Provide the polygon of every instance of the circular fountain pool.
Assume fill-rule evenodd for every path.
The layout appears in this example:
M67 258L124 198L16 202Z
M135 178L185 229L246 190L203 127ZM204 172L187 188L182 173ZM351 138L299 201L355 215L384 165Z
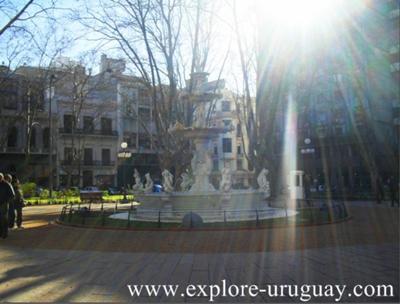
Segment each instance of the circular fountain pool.
M127 212L121 212L110 215L109 217L113 219L150 222L156 222L160 221L166 223L181 223L186 214L196 214L200 216L204 223L234 222L241 221L253 221L277 218L291 217L296 215L297 211L290 209L273 208L268 207L264 209L236 209L224 210L202 209L193 210L191 209L182 209L173 211L169 211L152 209L139 209L135 211Z

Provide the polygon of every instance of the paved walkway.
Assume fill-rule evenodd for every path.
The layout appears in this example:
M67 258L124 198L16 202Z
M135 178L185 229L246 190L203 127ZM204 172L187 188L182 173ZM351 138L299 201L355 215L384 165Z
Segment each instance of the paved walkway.
M307 227L233 231L203 232L147 232L117 231L73 228L46 224L55 217L58 206L25 208L28 230L11 231L9 240L0 240L0 301L29 301L94 302L117 301L158 302L207 301L207 298L168 297L162 296L157 298L141 297L130 297L126 284L180 284L184 287L188 284L220 284L223 278L230 284L303 284L307 283L322 284L373 284L392 284L395 289L395 297L390 299L346 298L341 301L399 301L399 209L369 204L356 203L350 205L350 212L354 215L352 220L338 224ZM222 298L218 300L232 302L299 301L298 298L269 299L264 296L253 298Z

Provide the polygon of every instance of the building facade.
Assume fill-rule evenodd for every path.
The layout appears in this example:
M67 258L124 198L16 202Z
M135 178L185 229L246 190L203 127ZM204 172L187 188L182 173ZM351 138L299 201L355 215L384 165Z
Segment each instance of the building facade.
M214 185L218 185L220 178L220 172L225 167L231 168L232 176L233 188L248 188L252 177L252 173L248 171L248 162L246 156L246 152L248 148L248 138L244 128L242 126L243 117L241 117L241 109L239 105L242 101L239 97L231 91L225 88L225 80L208 81L208 73L197 73L192 81L194 82L194 89L196 94L208 94L216 96L210 103L211 110L208 125L212 127L225 128L225 132L219 134L217 138L212 141L212 150L213 168L212 177Z
M27 180L31 180L43 185L48 184L49 168L49 109L48 101L46 97L46 89L48 86L48 75L45 70L35 69L34 71L26 67L22 67L12 71L8 67L2 66L0 71L0 172L9 173L14 175L21 179ZM56 116L52 115L53 122L56 122ZM53 158L55 158L55 150L53 150Z
M124 74L125 66L125 61L109 58L105 55L102 55L101 60L100 74L104 76L104 80L107 84L107 91L108 97L116 101L116 129L119 135L116 145L118 152L122 152L121 143L127 143L127 150L131 153L131 157L127 159L119 159L117 166L117 175L116 184L120 187L124 185L131 186L134 182L133 177L134 169L137 169L142 176L149 171L154 177L160 174L158 167L158 161L156 153L155 136L156 129L153 117L154 113L148 86L140 78Z
M117 129L117 100L109 95L108 83L104 74L88 75L83 67L76 66L71 69L70 67L58 69L55 74L60 81L56 81L52 92L58 118L56 148L57 146L57 183L61 186L76 186L80 187L91 186L96 186L102 189L116 185L117 161L117 147L119 140L119 135Z
M48 186L50 133L49 128L49 105L51 101L53 164L53 183L56 188L95 186L103 189L112 186L132 185L134 167L144 174L148 172L159 174L155 144L155 128L152 105L148 89L140 78L124 74L126 64L123 60L108 58L103 54L100 64L99 73L95 75L88 73L84 67L67 58L58 59L55 64L46 69L24 66L12 71L5 67L0 70L1 141L0 158L1 171L21 176L23 180L33 181L42 186ZM132 156L128 159L118 159L122 142L127 142L127 148Z

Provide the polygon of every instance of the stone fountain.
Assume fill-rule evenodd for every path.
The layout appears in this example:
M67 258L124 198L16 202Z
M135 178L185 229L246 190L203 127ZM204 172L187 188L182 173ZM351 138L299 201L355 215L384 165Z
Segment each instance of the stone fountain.
M183 217L189 212L194 212L201 216L204 222L212 222L240 220L253 220L257 215L258 219L276 217L281 217L295 214L295 211L269 207L268 202L270 191L268 177L268 170L264 169L257 176L258 189L250 189L242 190L232 189L232 173L230 167L224 167L221 171L222 178L218 189L209 181L212 170L212 140L216 138L228 129L206 126L206 114L209 108L213 96L201 94L193 94L193 98L195 105L194 121L192 127L185 127L177 123L168 130L173 134L191 140L194 145L193 157L191 163L192 176L184 172L181 177L180 191L174 190L173 175L165 168L162 173L164 192L158 193L152 192L153 183L149 174L146 174L146 180L143 186L136 170L134 175L135 183L133 187L136 200L141 203L136 212L136 220L153 221L162 213L163 221L172 222L181 222ZM120 213L112 216L114 218L127 219L127 214Z

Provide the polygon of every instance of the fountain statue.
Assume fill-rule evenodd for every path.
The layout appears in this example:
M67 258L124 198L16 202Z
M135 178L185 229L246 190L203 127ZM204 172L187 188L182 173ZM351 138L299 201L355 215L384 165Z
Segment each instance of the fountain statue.
M163 181L163 188L165 192L170 193L174 191L173 182L173 176L169 171L165 169L162 173Z
M220 191L225 192L225 193L230 191L232 187L232 180L231 171L229 167L224 167L221 171L222 177L220 185Z
M145 183L143 187L143 192L146 193L152 193L153 189L153 184L154 186L153 180L151 178L150 173L146 173L145 176Z
M257 178L257 182L260 190L264 193L264 198L268 198L270 195L270 186L267 176L269 172L267 169L263 168L259 174Z
M141 178L139 173L135 167L134 172L134 176L133 174L134 180L134 185L132 186L132 190L135 191L140 191L142 188Z
M181 181L182 179L180 186L182 191L188 191L192 185L193 184L193 180L192 179L188 173L185 172L181 174Z
M195 138L193 139L195 146L195 150L193 158L191 162L191 166L193 171L194 179L194 183L189 191L192 192L204 192L215 191L214 187L209 181L209 177L211 173L212 169L212 163L211 152L207 149L203 147L207 144L205 138Z

